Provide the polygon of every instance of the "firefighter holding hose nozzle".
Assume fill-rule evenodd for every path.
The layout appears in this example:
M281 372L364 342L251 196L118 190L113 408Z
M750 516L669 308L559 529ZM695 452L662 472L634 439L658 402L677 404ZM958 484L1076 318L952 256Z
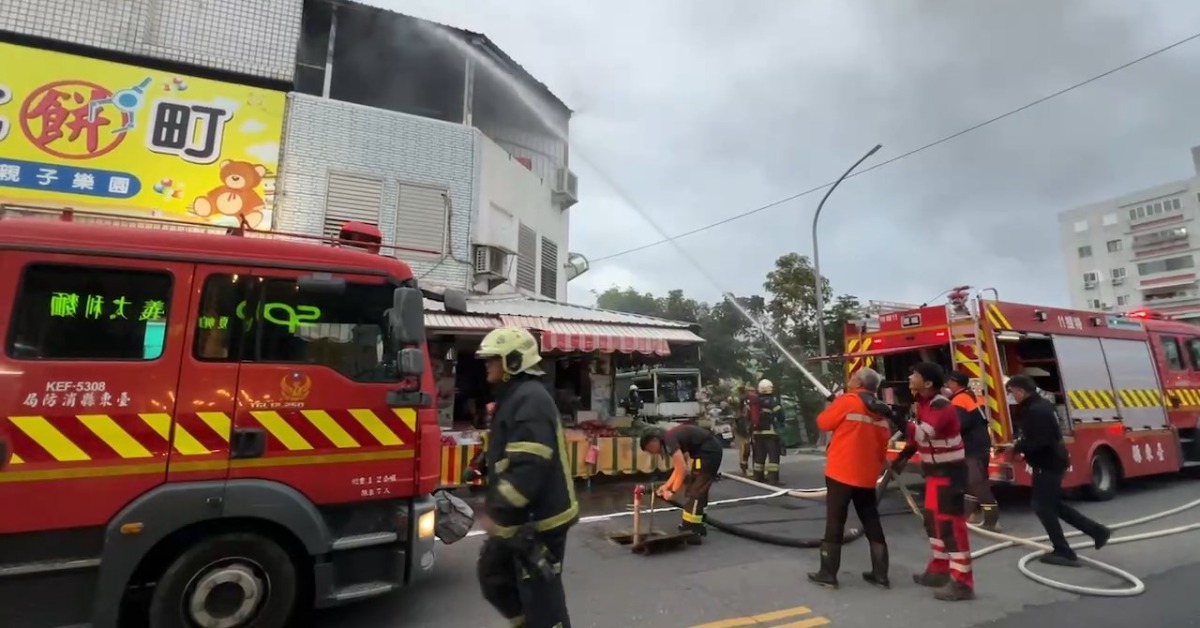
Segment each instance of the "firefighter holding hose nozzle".
M878 372L870 368L861 368L848 379L846 393L837 396L816 420L820 430L831 434L826 460L826 528L820 551L820 568L818 572L808 574L808 579L816 584L832 588L838 588L837 572L840 567L842 546L849 506L853 504L870 545L871 571L861 574L865 581L883 588L890 588L888 550L878 508L876 483L886 464L886 453L892 430L889 407L876 397L882 378Z
M484 526L488 534L477 565L477 575L484 598L514 625L536 628L570 628L561 571L568 530L577 521L579 508L565 453L564 439L556 404L541 381L541 358L537 342L527 329L506 326L486 334L476 355L484 360L488 383L494 387L496 403L485 461L486 493Z
M781 440L776 430L784 424L784 413L778 397L774 393L774 385L769 379L762 379L757 386L757 401L752 409L752 444L754 479L760 482L780 484Z
M916 584L937 589L933 597L944 602L974 599L974 583L965 508L965 498L968 476L960 419L954 405L939 393L945 383L945 372L936 363L924 362L913 367L909 379L915 406L915 418L906 426L906 446L891 466L894 474L899 475L913 454L920 452L922 469L926 477L923 518L933 555L924 572L913 576Z

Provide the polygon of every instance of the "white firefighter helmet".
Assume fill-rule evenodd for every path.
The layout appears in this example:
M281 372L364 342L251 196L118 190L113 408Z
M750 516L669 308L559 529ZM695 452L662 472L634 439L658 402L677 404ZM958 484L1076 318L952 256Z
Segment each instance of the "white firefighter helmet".
M544 375L544 371L538 367L542 359L537 341L528 330L518 327L504 327L493 330L486 335L476 353L477 358L501 357L504 371L508 376L524 373L537 376Z
M770 380L763 378L765 379L760 380L757 386L757 389L760 394L772 394L774 390L774 385Z
M631 384L629 390L632 391L636 391L638 390L638 386L635 384Z

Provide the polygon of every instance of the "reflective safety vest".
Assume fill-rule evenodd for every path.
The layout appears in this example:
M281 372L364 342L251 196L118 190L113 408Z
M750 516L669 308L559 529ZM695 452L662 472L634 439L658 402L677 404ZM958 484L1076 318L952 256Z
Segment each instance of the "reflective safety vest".
M936 474L942 465L961 465L965 460L965 451L961 431L961 423L956 409L946 397L939 395L926 399L919 399L916 405L916 420L909 423L906 429L908 438L917 444L923 471Z

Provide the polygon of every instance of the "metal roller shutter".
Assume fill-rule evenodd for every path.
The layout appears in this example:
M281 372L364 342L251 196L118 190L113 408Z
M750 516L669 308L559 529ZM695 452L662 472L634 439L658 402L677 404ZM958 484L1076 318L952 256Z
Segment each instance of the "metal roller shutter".
M356 221L378 226L381 216L384 183L382 179L346 173L328 172L325 215L323 226L323 236L336 237L342 225L347 222Z

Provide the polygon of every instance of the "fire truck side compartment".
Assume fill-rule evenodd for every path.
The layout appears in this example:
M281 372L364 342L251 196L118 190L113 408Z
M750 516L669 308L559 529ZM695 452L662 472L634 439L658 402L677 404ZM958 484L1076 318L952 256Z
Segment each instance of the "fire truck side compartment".
M1146 407L1134 407L1127 405L1120 391L1125 390L1162 390L1157 370L1147 342L1138 340L1128 340L1105 338L1101 342L1110 373L1121 418L1126 428L1132 430L1155 429L1165 429L1168 424L1166 409L1161 405Z
M1112 391L1113 387L1101 343L1101 338L1057 335L1052 337L1064 394L1073 391L1089 391L1093 390ZM1119 420L1118 408L1079 408L1070 402L1070 395L1066 394L1064 399L1068 417L1074 422L1088 423Z

